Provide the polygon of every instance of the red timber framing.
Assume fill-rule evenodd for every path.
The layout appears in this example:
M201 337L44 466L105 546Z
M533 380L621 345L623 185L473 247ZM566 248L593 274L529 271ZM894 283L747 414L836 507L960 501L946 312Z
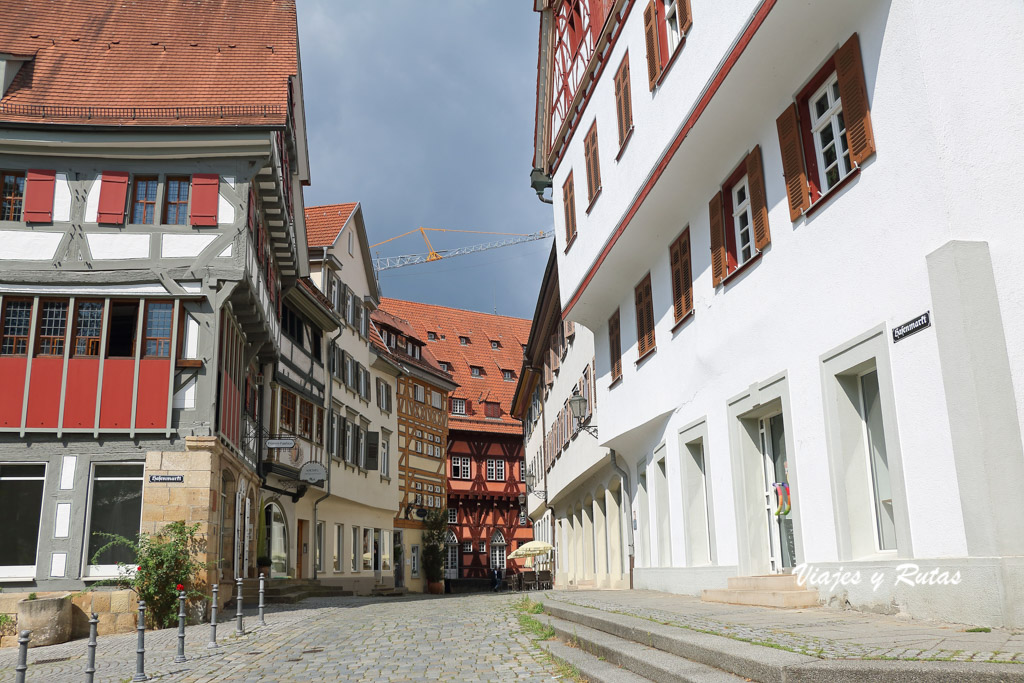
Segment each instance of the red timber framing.
M0 431L24 434L28 432L63 433L126 433L133 437L136 433L171 433L172 388L182 312L181 301L167 298L151 299L4 295L0 295L0 400ZM28 326L16 324L16 315L28 316Z
M505 542L506 557L519 546L533 539L533 530L528 519L521 526L518 496L526 492L521 469L523 465L522 438L520 434L503 434L450 430L448 444L448 508L456 508L458 523L448 525L459 544L459 558L458 579L486 579L490 574L492 542L496 532L500 532ZM451 465L453 458L470 458L471 479L451 478ZM487 460L504 461L504 479L500 481L489 481L487 475ZM503 577L514 570L515 560L501 568ZM471 552L465 552L467 542ZM486 551L480 551L482 542Z

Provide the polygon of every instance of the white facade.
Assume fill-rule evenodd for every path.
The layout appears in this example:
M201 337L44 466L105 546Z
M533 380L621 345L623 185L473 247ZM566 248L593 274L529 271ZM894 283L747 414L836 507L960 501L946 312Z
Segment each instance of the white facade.
M888 573L882 585L819 589L823 600L963 622L1016 626L1024 625L1024 510L1019 492L1024 480L1020 428L1024 407L1023 183L1012 167L1024 144L1024 49L1017 38L1024 29L1024 6L1010 0L995 0L969 12L952 1L895 0L788 2L691 0L693 23L677 56L652 93L646 79L643 2L621 4L626 19L552 177L561 302L566 318L594 330L600 439L630 469L632 516L636 520L635 587L693 593L724 586L726 577L785 571L800 563ZM791 220L776 121L826 62L856 33L859 40L876 149L849 181L814 205L812 212ZM709 202L753 148L760 148L771 242L753 263L716 287L712 280ZM689 227L694 315L677 325L673 310L669 244ZM619 157L613 73L630 53L633 133ZM634 288L650 273L656 350L638 360ZM958 585L896 585L896 567L905 562L961 574ZM584 135L597 120L602 191L587 211ZM620 312L622 378L612 383L608 321L617 308ZM567 246L561 190L574 170L576 239ZM788 482L791 498L788 529L779 528L777 480ZM928 312L931 326L894 343L893 329ZM785 452L784 474L766 474L774 428L776 455ZM877 475L881 449L887 456L888 476Z

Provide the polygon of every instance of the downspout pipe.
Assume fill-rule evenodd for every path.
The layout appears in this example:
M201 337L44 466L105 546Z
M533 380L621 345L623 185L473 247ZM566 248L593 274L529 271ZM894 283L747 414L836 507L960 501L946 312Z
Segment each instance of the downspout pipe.
M629 513L627 517L627 538L629 558L630 589L633 589L634 557L634 537L632 513L632 499L630 493L630 480L628 472L619 465L617 461L616 453L614 449L610 449L610 460L612 467L619 475L622 480L623 501Z
M324 431L326 438L324 449L327 453L327 484L326 493L313 502L313 520L314 550L317 546L316 536L318 521L318 504L331 496L331 487L333 459L329 452L329 444L333 443L334 436L333 429L333 421L330 417L333 413L333 385L334 377L330 370L331 351L344 330L344 326L335 318L339 325L338 332L330 340L327 346L328 360L325 365L327 385L325 415L327 422L327 427ZM313 567L313 579L318 581L318 563L314 560ZM326 537L323 543L326 547Z

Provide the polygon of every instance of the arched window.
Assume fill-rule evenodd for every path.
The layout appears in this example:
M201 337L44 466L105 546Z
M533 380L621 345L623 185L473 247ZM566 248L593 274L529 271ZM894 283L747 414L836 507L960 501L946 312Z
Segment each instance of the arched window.
M492 537L490 542L491 546L491 550L490 557L491 567L504 571L506 566L506 542L504 536L500 531L496 531Z
M286 577L289 572L287 523L282 508L275 502L270 502L264 509L269 556L271 561L271 577Z
M449 529L446 538L445 569L445 578L458 578L457 574L459 565L459 554L458 541L453 531Z

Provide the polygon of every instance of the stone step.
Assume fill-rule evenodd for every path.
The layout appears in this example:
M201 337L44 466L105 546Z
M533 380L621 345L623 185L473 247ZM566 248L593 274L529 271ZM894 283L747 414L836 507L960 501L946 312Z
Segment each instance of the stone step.
M557 636L569 645L607 662L623 668L647 680L669 683L739 683L743 679L714 667L700 663L639 643L624 639L596 629L548 615L541 615L540 620L553 628Z
M684 659L703 664L755 681L778 683L786 680L786 672L788 668L820 662L817 658L778 649L764 647L726 637L698 632L690 629L667 625L633 616L573 605L549 599L544 601L544 609L551 616L612 635L672 654Z
M804 608L817 607L820 603L818 594L816 590L746 590L724 589L707 589L702 591L701 599L706 602L715 602L731 604L781 608Z
M806 589L799 583L798 576L791 574L778 574L776 575L741 576L727 578L727 588L737 590L767 590L780 591L789 590L796 591Z
M581 679L593 683L650 683L648 679L609 663L576 647L571 647L556 640L551 640L539 644L556 660L569 666L579 673Z

